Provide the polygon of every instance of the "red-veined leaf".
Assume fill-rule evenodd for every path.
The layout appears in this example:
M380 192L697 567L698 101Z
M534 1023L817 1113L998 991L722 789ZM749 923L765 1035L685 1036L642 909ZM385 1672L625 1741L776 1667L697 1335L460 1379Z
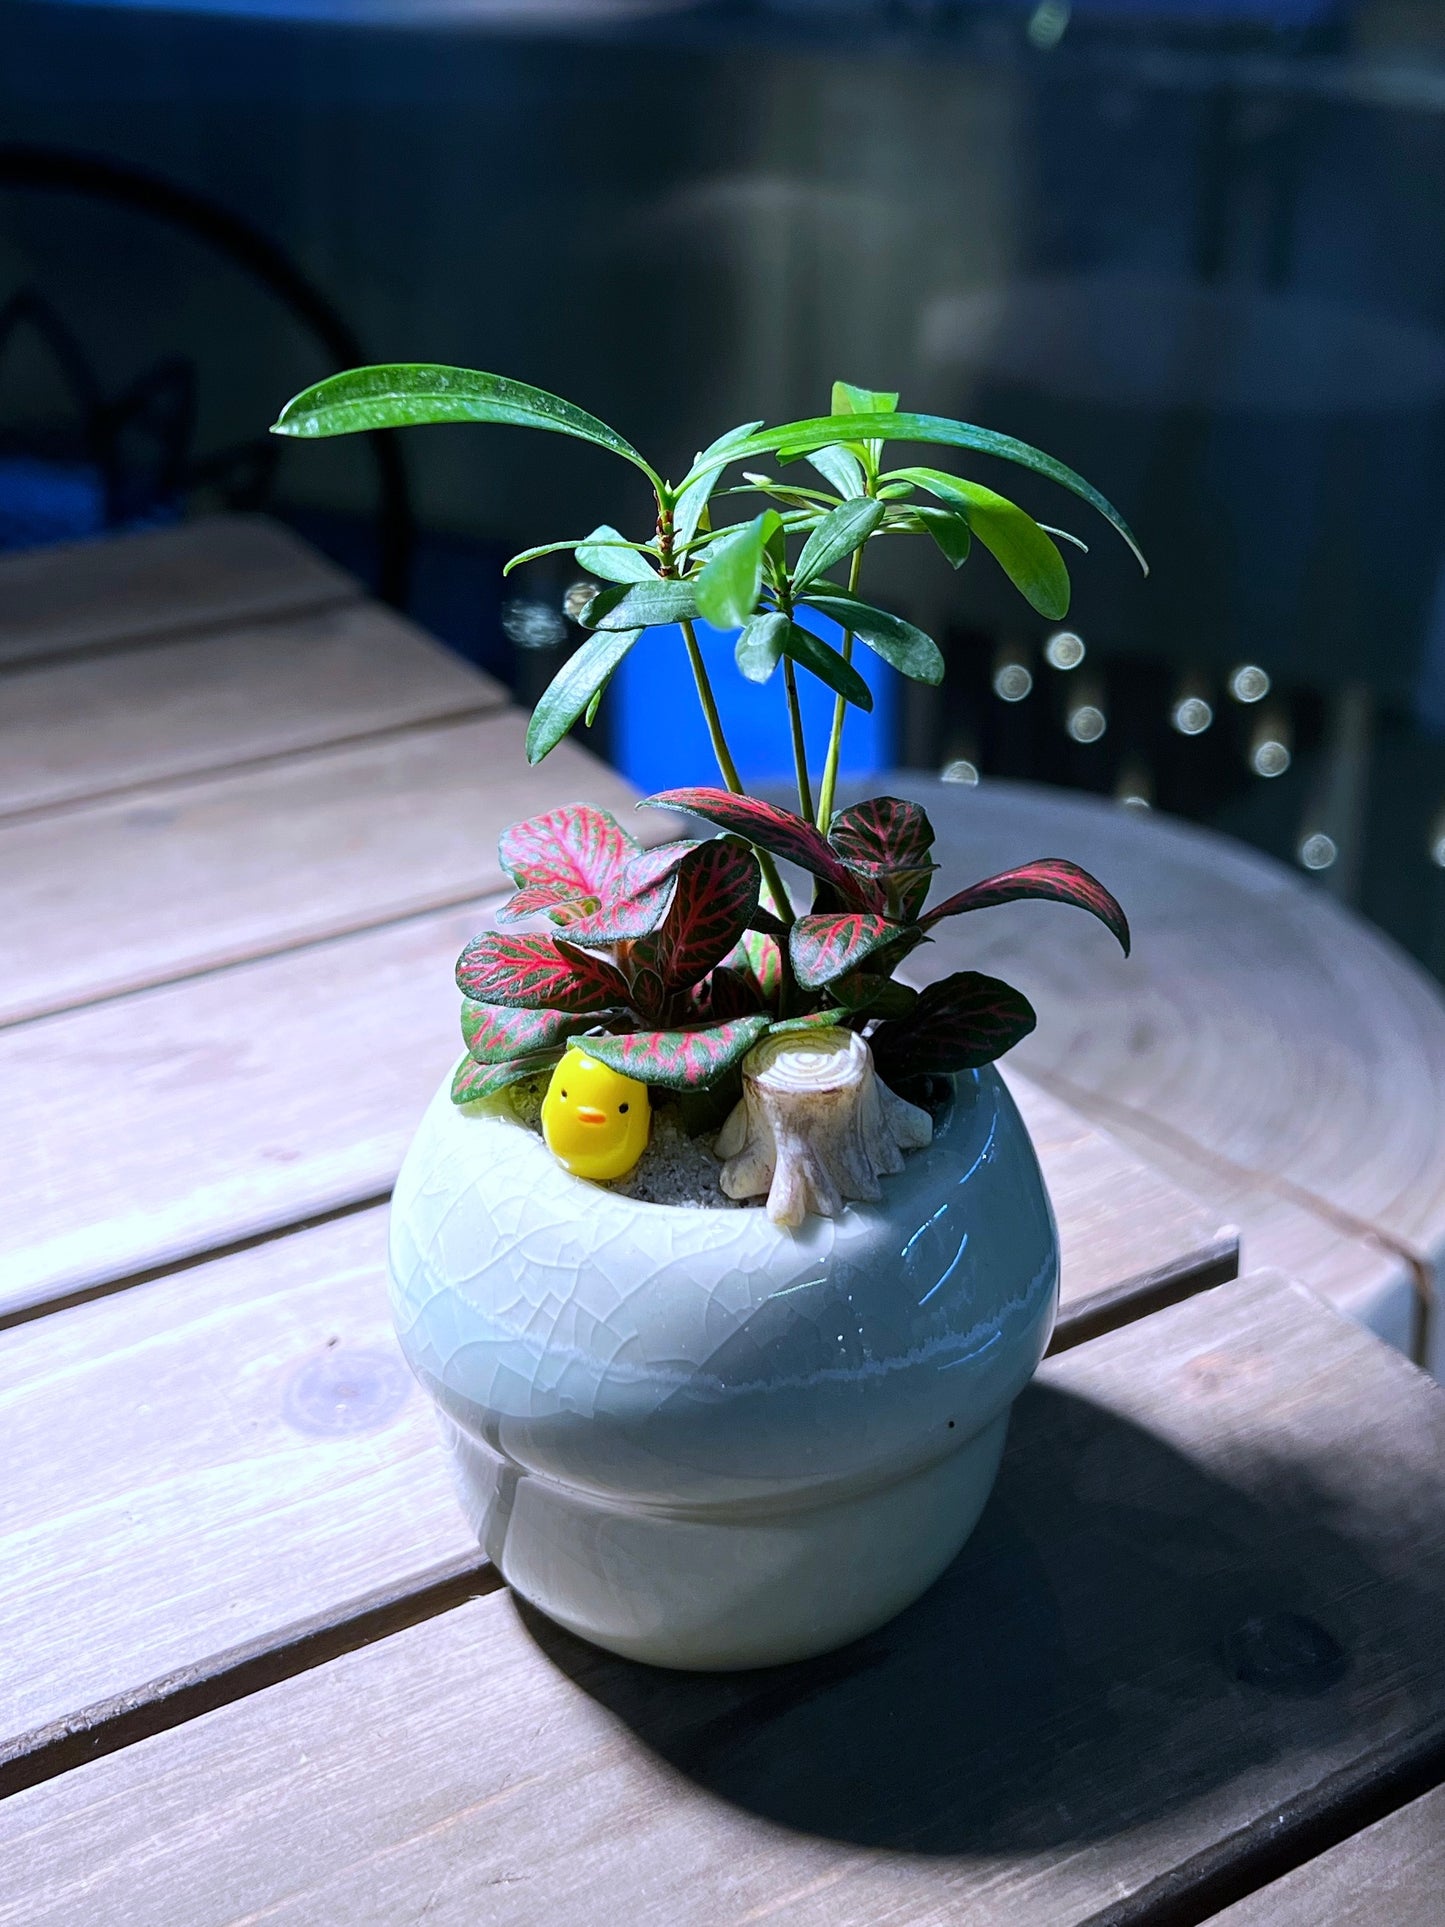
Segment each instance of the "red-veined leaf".
M752 978L724 965L718 965L691 992L690 1001L699 1019L721 1022L757 1013L761 1000Z
M561 807L509 827L498 842L501 867L521 889L553 889L558 903L591 896L604 901L628 857L638 850L637 842L609 814L586 803Z
M1034 1029L1037 1017L1025 996L1002 981L974 972L961 971L923 989L908 1016L881 1023L869 1039L877 1069L889 1084L914 1075L965 1071L994 1061Z
M896 926L875 912L853 912L804 916L793 925L789 940L789 954L798 982L806 988L816 989L849 971L898 934Z
M683 839L635 852L623 866L609 900L571 924L568 937L587 946L637 941L659 930L674 900L677 870L692 852L704 846L697 839Z
M461 1017L462 1034L470 1055L478 1064L493 1065L552 1048L596 1022L595 1014L580 1014L551 1009L524 1009L481 1003L468 999L463 1002Z
M881 909L882 900L871 882L854 877L814 827L799 816L760 800L713 788L687 788L667 791L643 800L645 806L677 809L703 818L834 885L846 901L861 908Z
M465 947L458 961L455 980L465 996L479 1002L531 1010L555 1010L571 1014L592 1013L629 1002L627 982L610 963L587 952L544 935L527 934L507 936L484 933Z
M468 1057L463 1059L455 1072L451 1087L451 1101L459 1105L495 1095L509 1086L532 1076L546 1072L562 1055L560 1049L546 1053L492 1065L480 1065Z
M925 930L944 917L1018 900L1038 899L1061 902L1085 909L1105 924L1119 942L1126 956L1130 949L1130 931L1125 914L1113 895L1087 871L1065 859L1039 859L993 876L953 896L927 913L920 922Z
M756 920L754 926L745 932L739 943L724 961L724 965L745 978L757 991L761 1002L768 1007L775 1007L782 980L782 953L775 936L757 931Z
M721 839L701 844L684 859L677 872L673 901L658 936L657 968L670 989L692 985L726 957L741 938L757 908L761 879L755 855L747 846Z
M710 1083L740 1059L769 1027L769 1017L759 1013L707 1028L646 1031L619 1037L592 1037L587 1042L588 1053L621 1073L658 1086L675 1089L698 1088Z
M935 834L925 810L913 801L882 795L835 814L828 833L828 843L848 867L861 875L873 878L926 867Z
M832 1028L845 1024L851 1013L846 1007L840 1006L796 1017L770 1024L769 1035L786 1034L820 1028Z

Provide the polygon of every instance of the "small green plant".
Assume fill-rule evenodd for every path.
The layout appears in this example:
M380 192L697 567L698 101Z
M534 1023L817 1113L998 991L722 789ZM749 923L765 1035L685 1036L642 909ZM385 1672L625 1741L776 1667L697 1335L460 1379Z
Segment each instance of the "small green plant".
M501 861L518 888L498 921L545 914L558 934L482 934L458 961L467 1056L452 1089L462 1103L549 1068L571 1037L587 1032L589 1053L648 1084L677 1089L716 1087L768 1032L819 1024L865 1032L879 1073L896 1088L924 1074L964 1070L992 1061L1034 1028L1034 1012L1018 990L977 972L958 972L917 992L894 975L941 918L1025 897L1071 903L1101 918L1128 951L1125 914L1103 885L1064 858L1029 862L926 907L935 871L932 827L920 806L887 796L835 813L837 773L848 707L872 708L872 696L852 657L861 643L914 681L940 683L945 665L935 642L916 626L858 596L865 551L875 539L923 535L958 569L980 543L1037 611L1053 620L1066 614L1071 586L1058 541L1084 545L978 483L932 467L883 467L884 449L893 441L939 445L1006 459L1046 477L1092 505L1140 555L1118 511L1071 469L1024 443L968 423L897 411L897 395L835 384L830 415L770 429L746 422L702 450L679 484L668 483L623 437L574 405L505 377L429 364L356 369L309 388L284 409L274 432L313 438L432 421L487 421L559 432L606 448L644 473L655 497L655 526L637 541L610 527L524 551L507 569L564 550L601 583L579 618L591 633L537 703L526 738L528 760L538 763L579 721L592 722L616 668L649 626L679 626L724 787L675 790L646 800L705 819L722 835L644 850L605 813L578 804L513 827L502 839ZM729 749L695 627L697 619L737 633L736 666L754 684L779 678L789 718L797 793L796 813L746 796ZM797 677L815 675L835 693L831 731L815 786L804 737ZM805 459L821 487L742 467L740 483L718 493L725 470L770 458L785 469ZM713 505L743 494L767 504L748 519L714 525ZM777 864L784 861L812 879L807 908L795 906ZM798 619L810 609L841 626L837 650Z

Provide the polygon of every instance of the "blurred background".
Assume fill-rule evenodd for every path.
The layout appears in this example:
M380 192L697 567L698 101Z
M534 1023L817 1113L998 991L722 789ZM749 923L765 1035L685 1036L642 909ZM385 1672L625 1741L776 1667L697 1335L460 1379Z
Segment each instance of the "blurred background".
M1071 786L1211 824L1295 864L1445 976L1445 5L1435 0L531 0L0 0L0 548L15 549L229 504L277 513L528 701L577 642L562 561L501 580L511 550L611 521L635 530L646 505L622 464L562 439L460 427L296 448L263 433L291 392L352 360L444 360L509 373L565 395L608 420L672 474L728 425L825 413L832 379L901 390L905 407L971 418L1042 445L1096 482L1132 522L1154 567L1146 582L1108 531L1044 486L981 462L969 471L1088 539L1067 628L1036 620L980 549L958 575L915 542L870 565L869 588L937 634L950 666L942 694L879 682L877 713L851 740L853 768L906 764L970 784L1000 774ZM633 655L593 738L627 774L649 787L702 769L665 637ZM780 717L742 743L746 775L786 765Z

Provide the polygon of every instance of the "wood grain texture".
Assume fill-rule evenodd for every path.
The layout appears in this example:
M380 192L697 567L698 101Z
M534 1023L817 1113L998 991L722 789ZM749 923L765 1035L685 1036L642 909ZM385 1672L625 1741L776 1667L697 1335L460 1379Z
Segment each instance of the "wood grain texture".
M966 1918L984 1927L1163 1918L1233 1864L1350 1804L1385 1766L1445 1739L1445 1684L1437 1664L1438 1600L1445 1574L1445 1402L1436 1386L1301 1290L1266 1276L1224 1287L1049 1361L1019 1406L997 1491L970 1546L925 1600L878 1634L818 1663L751 1675L686 1677L625 1664L583 1646L497 1593L15 1796L0 1806L0 1922L49 1927L85 1918L150 1923L385 1923L743 1922L920 1927Z
M926 804L937 830L943 884L953 887L1034 856L1067 855L1095 871L1125 903L1136 937L1129 961L1093 920L1048 904L1015 904L939 924L926 963L930 975L965 966L999 974L1023 989L1039 1010L1039 1027L1009 1059L1241 1227L1244 1265L1280 1264L1402 1344L1408 1342L1418 1277L1436 1273L1445 1259L1445 1008L1438 987L1387 941L1298 875L1219 836L1089 798L992 781L973 791L901 771L869 788L894 788ZM1445 1318L1435 1317L1436 1370L1445 1369Z
M199 518L176 528L70 543L7 557L0 561L0 665L36 661L72 652L291 614L357 597L360 584L278 523L257 515L225 514Z
M297 1624L344 1619L354 1602L378 1591L420 1592L448 1561L482 1559L452 1496L431 1407L402 1362L392 1336L385 1294L385 1210L372 1209L0 1334L0 1433L6 1440L6 1475L0 1490L0 1644L10 1656L0 1678L0 1762L167 1695L261 1641L284 1643Z
M384 741L307 753L233 774L155 787L73 811L0 824L0 867L5 915L0 924L0 1020L16 1021L478 897L504 885L495 849L500 831L519 818L583 797L617 814L646 841L672 833L659 812L635 813L636 791L584 750L563 741L541 767L529 768L522 752L523 717L509 709L476 721L434 724Z
M0 814L36 808L299 750L465 712L501 707L508 698L500 685L452 656L413 625L373 601L357 601L187 640L12 671L0 685Z
M12 1656L0 1679L0 1760L41 1753L58 1738L104 1726L226 1669L232 1652L286 1646L299 1623L338 1623L379 1587L395 1598L422 1592L447 1560L480 1559L450 1491L431 1413L399 1360L388 1323L384 1274L385 1212L374 1208L0 1332L0 1434L6 1441L6 1476L0 1496L0 1647ZM1209 1239L1167 1185L1046 1096L1020 1083L1017 1091L1052 1181L1067 1252L1063 1337L1104 1298L1115 1322L1137 1310L1140 1259L1150 1253L1179 1287L1199 1278ZM390 1165L378 1157L372 1180L385 1182ZM1101 1201L1113 1197L1114 1215L1101 1224Z
M7 1210L0 1217L0 1317L389 1191L416 1121L460 1048L453 964L462 945L490 920L496 898L0 1031L0 1162L6 1173ZM1157 1279L1218 1278L1220 1260L1233 1269L1234 1242L1217 1217L1048 1095L1016 1079L1013 1087L1038 1145L1060 1225L1064 1264L1065 1322L1099 1292L1122 1293L1119 1317L1153 1301Z
M1211 1919L1207 1927L1437 1927L1445 1910L1445 1790L1444 1786L1420 1798Z

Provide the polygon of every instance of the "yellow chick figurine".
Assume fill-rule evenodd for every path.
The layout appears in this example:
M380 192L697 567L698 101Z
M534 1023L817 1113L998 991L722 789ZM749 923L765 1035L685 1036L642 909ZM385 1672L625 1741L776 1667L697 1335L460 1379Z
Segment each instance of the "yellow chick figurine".
M543 1136L554 1157L573 1175L602 1182L622 1177L636 1165L647 1146L650 1127L650 1106L646 1084L615 1071L572 1044L551 1076L541 1113Z

